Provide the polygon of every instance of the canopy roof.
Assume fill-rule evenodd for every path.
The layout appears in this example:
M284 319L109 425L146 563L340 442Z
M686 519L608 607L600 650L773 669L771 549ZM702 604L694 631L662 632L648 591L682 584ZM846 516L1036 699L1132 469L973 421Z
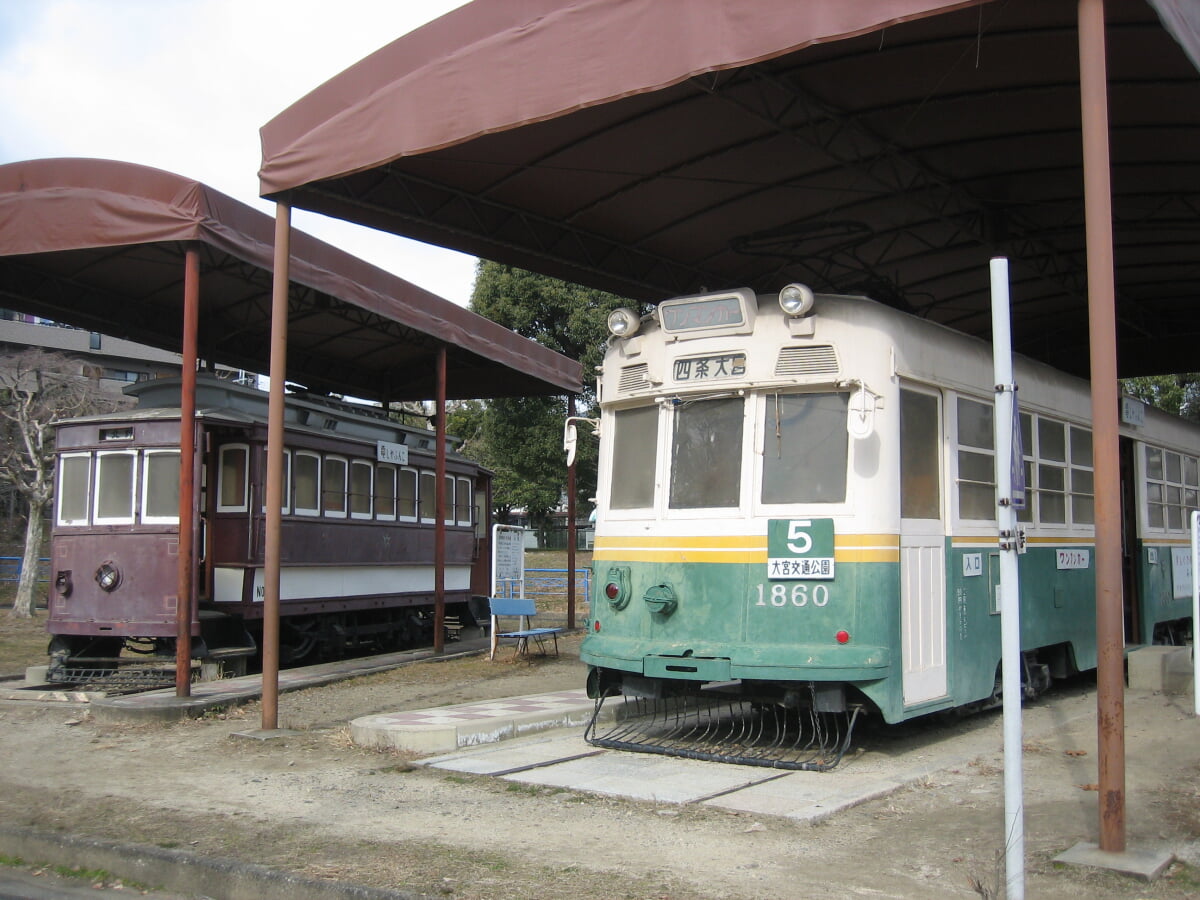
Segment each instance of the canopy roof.
M258 372L269 371L274 225L273 218L197 182L161 170L120 162L89 159L43 159L0 166L0 306L177 352L181 346L185 247L198 245L201 259L199 337L200 356L214 362ZM447 348L447 397L472 398L577 392L582 387L580 364L310 236L293 231L291 246L287 378L317 393L333 392L382 401L435 398L435 357L440 346Z
M990 333L988 258L1004 254L1012 259L1015 348L1082 375L1088 372L1088 336L1076 6L1073 2L888 0L477 0L380 49L309 94L262 128L261 192L291 204L644 300L738 285L771 292L794 280L823 291L858 292L976 335ZM1200 369L1200 74L1200 2L1186 0L1109 0L1107 33L1120 373L1124 376Z

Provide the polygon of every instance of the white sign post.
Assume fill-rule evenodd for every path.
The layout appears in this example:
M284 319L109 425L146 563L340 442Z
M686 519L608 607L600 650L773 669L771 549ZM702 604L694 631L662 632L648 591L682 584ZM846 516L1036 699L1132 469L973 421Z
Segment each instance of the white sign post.
M1002 700L1003 704L1006 891L1006 900L1024 900L1023 762L1019 571L1018 558L1021 540L1014 494L1014 471L1024 468L1019 441L1014 441L1015 401L1016 386L1013 380L1008 265L1007 258L996 257L991 260L992 319L994 376L996 394L994 414L996 489L998 509L1002 654Z
M492 535L491 584L492 596L513 597L524 598L525 570L524 551L524 534L526 529L521 526L493 525ZM495 617L492 615L489 629L490 639L490 658L494 658L498 645ZM523 618L521 628L527 627Z

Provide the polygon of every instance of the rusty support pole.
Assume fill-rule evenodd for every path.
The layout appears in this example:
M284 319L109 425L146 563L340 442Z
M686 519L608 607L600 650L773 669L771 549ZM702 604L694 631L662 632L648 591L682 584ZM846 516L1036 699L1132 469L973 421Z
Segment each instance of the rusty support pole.
M1091 370L1096 538L1097 677L1100 850L1117 854L1125 851L1124 658L1118 410L1119 401L1116 358L1115 283L1112 228L1104 0L1078 0L1083 160Z
M266 527L264 550L264 596L262 640L262 695L261 728L266 731L276 730L278 721L280 575L281 563L281 513L283 502L284 397L286 373L290 247L290 207L279 202L276 209L272 302L266 487L265 491Z
M567 479L567 517L568 521L567 536L567 629L575 628L576 593L576 585L575 581L577 529L576 524L577 460L573 458L568 468ZM568 396L568 420L576 416L576 399L574 394Z
M185 251L180 413L180 470L178 536L178 570L176 612L176 657L175 684L177 698L190 697L191 673L191 632L195 603L194 579L195 501L195 406L200 267L199 248L190 244Z
M446 530L445 523L447 516L446 491L446 398L447 352L444 344L439 347L436 362L436 474L436 478L434 578L435 609L434 626L434 652L439 653L444 651L445 599Z

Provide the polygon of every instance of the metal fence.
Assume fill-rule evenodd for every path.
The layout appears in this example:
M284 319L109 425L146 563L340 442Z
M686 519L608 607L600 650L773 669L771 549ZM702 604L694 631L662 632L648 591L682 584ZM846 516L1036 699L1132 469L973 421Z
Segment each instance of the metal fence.
M525 569L524 596L539 600L566 600L568 569ZM581 602L587 602L590 596L591 568L577 568L575 572L576 598ZM515 582L504 581L496 587L500 596L516 596L517 586Z
M0 557L0 582L15 582L19 581L23 561L21 557ZM50 562L49 558L40 558L38 566L38 582L48 582Z

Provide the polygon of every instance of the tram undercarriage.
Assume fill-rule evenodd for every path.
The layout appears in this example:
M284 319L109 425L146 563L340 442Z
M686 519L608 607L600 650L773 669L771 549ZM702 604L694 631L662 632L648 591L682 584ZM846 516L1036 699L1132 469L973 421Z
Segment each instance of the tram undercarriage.
M435 608L425 605L284 617L279 624L279 662L284 668L348 658L429 646L433 645ZM174 685L176 640L168 637L73 636L55 634L48 649L50 661L46 682L78 686L86 685L112 693L131 692ZM261 670L262 622L208 610L200 610L201 636L192 638L193 681L236 677ZM447 640L456 640L461 629L476 624L467 603L447 604Z

